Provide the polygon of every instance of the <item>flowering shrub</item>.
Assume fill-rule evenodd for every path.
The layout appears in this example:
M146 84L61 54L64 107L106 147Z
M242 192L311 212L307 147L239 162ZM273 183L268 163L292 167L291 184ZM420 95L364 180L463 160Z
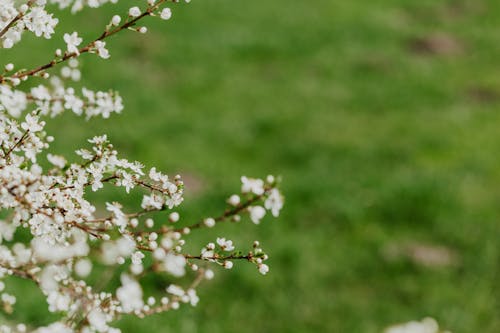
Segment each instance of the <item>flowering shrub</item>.
M79 91L71 87L71 82L80 80L78 58L86 53L93 53L104 59L110 58L107 42L110 36L128 30L146 33L148 28L137 25L147 16L168 20L172 11L165 5L179 1L149 0L141 6L134 6L121 15L114 15L100 36L87 42L76 32L64 33L64 48L55 50L53 59L32 69L17 69L14 63L6 64L0 78L0 210L4 219L0 220L0 304L7 316L15 310L16 297L8 292L8 276L31 280L46 297L49 311L60 314L60 320L45 327L29 327L22 323L0 323L0 332L120 332L110 326L122 313L142 317L179 308L181 303L198 304L196 288L202 280L212 278L214 274L208 265L219 265L229 270L236 259L253 263L262 275L270 271L265 262L268 258L256 240L246 251L237 250L232 241L221 237L204 246L199 253L186 253L183 248L191 232L214 227L223 222L238 222L244 216L257 225L268 212L277 217L283 205L283 198L277 188L279 180L271 175L262 180L242 176L240 193L229 196L226 209L218 216L205 218L184 227L177 227L180 216L176 209L183 201L184 184L180 175L170 177L154 168L147 170L140 162L132 162L121 157L105 135L95 136L73 156L65 157L49 153L50 143L55 139L45 131L46 121L67 111L90 118L99 116L105 118L123 110L122 99L117 92L94 91L84 88ZM38 37L51 38L58 22L46 0L29 0L19 6L12 0L0 0L0 45L4 48L14 48L28 32ZM105 203L106 212L97 213L95 205L85 195L90 191L101 191L106 185L121 188L127 193L142 191L142 200L136 210L128 211L121 203L111 200ZM121 286L111 291L89 284L89 274L103 267L113 267L120 276ZM163 294L146 295L141 285L142 279L152 275L164 277L164 281L186 277L178 283L165 282ZM68 7L74 12L85 7L98 7L108 0L48 0L61 9Z

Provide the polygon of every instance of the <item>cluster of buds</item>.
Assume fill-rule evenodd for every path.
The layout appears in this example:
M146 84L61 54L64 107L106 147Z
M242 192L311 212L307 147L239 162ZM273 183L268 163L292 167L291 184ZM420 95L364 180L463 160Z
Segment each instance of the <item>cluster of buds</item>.
M120 332L111 325L122 315L132 315L140 318L153 314L177 309L183 304L197 305L199 299L195 290L201 281L214 278L213 267L232 268L235 260L243 260L255 265L260 274L268 273L267 257L256 240L247 252L237 249L231 240L221 237L203 247L200 253L189 253L185 249L192 231L215 227L221 223L245 220L258 224L268 215L278 216L284 200L278 189L279 179L271 175L263 179L241 177L241 192L229 197L219 216L203 217L196 221L185 221L177 210L184 200L185 185L180 174L171 177L155 168L146 169L143 164L122 158L105 135L95 136L72 156L61 156L49 150L55 138L46 132L46 121L67 111L89 118L99 116L106 118L123 110L122 99L117 92L73 88L71 84L81 78L78 57L91 52L106 60L110 58L107 42L109 36L128 30L145 33L148 28L138 25L140 20L153 15L167 21L173 13L165 4L179 1L149 0L142 6L134 6L121 15L113 15L102 34L85 43L77 32L67 32L63 38L65 47L55 50L52 60L31 69L18 69L14 63L6 64L0 76L0 318L0 332L70 333L75 332ZM0 0L0 46L6 48L16 47L25 31L30 31L37 37L51 38L58 22L45 0L29 0L19 6L12 0ZM48 311L59 314L60 319L47 326L37 328L37 323L14 323L12 318L16 317L16 289L10 286L10 281L16 278L30 280L46 298ZM95 203L89 199L88 193L100 191L107 187L114 187L135 196L140 192L140 199L133 208L115 200ZM84 7L98 7L109 0L48 0L76 12ZM144 278L152 276L164 283L159 290L149 294L143 289ZM93 283L96 275L101 277L98 284Z

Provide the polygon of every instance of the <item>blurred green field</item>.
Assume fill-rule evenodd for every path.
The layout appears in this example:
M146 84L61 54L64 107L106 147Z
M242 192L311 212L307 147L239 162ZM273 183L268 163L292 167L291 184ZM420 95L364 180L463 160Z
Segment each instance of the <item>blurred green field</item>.
M50 122L48 128L56 137L53 151L68 153L82 146L85 139L105 132L125 158L144 161L168 172L186 174L188 188L181 215L190 221L223 210L226 196L238 191L240 175L259 176L282 174L286 205L279 220L266 219L262 225L228 225L209 233L194 235L192 242L203 244L222 234L243 246L258 238L270 254L271 273L263 278L250 266L240 262L231 272L216 270L216 278L200 289L201 301L197 308L186 307L141 321L125 317L119 324L124 332L379 332L388 324L431 316L455 333L467 332L500 333L500 4L494 0L351 1L318 0L313 2L212 0L172 5L174 17L168 23L155 18L146 20L149 31L145 36L128 32L109 40L111 62L89 55L82 56L84 86L94 89L117 89L127 105L122 115L85 122L69 113ZM62 32L77 30L89 39L98 35L113 13L127 10L131 1L97 11L88 9L74 16L60 16L59 36L48 42L30 39L11 51L2 51L0 61L16 56L16 63L31 67L50 57L55 47L62 47ZM20 302L15 317L41 324L50 321L36 303Z

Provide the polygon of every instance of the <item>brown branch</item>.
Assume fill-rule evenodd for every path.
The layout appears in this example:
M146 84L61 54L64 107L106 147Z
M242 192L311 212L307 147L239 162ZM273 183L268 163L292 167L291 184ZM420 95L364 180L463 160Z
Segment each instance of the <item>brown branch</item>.
M59 59L54 59L49 62L45 64L30 70L20 71L9 77L0 77L0 83L3 83L7 81L7 79L13 79L15 78L20 79L27 76L32 76L47 69L49 69L60 63L64 62L72 58L79 56L79 54L90 52L94 46L97 41L101 41L119 32L129 28L133 26L141 19L147 16L152 15L154 11L158 9L159 6L168 0L160 0L155 4L147 8L142 14L114 29L110 31L105 30L98 38L90 42L84 47L80 48L78 52L65 53L63 57Z
M8 149L6 153L5 152L3 158L7 159L10 154L11 154L13 150L19 146L26 138L29 134L29 130L26 130L22 136L12 147Z
M264 197L265 193L270 189L266 187L264 194L257 195L249 199L244 203L240 204L234 208L225 210L223 214L215 218L214 219L216 223L227 221L231 217L236 215L240 213L247 208ZM173 229L177 232L182 232L186 228L193 229L197 229L205 227L204 220L202 220L190 226Z
M194 255L185 254L184 256L186 259L207 260L246 260L251 261L254 257L255 256L251 253L247 254L249 255L237 255L233 254L226 256L222 256L216 255L209 257L204 257L201 255L194 256Z
M0 31L0 38L4 36L13 25L22 18L24 17L25 13L22 13L20 12ZM28 7L29 9L35 2L35 0L29 0L26 4Z
M9 271L12 272L12 275L25 279L31 280L35 282L37 284L39 284L39 281L35 274L29 272L29 268L28 267L25 271L20 267L15 268L6 266L5 264L0 263L0 267Z

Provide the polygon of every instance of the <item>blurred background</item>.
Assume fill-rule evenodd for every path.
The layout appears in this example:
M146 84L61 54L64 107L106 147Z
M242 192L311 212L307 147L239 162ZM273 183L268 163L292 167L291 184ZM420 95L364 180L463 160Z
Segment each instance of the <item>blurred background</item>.
M208 233L196 233L190 241L195 251L222 234L243 247L258 238L270 256L270 273L263 278L250 264L237 263L232 271L216 270L216 278L200 288L201 303L195 308L184 306L179 311L154 316L142 321L126 317L118 323L124 332L379 332L389 324L432 316L452 332L500 333L500 2L491 0L347 1L245 1L213 0L171 5L173 16L170 22L149 18L143 21L150 31L145 36L129 31L108 40L112 60L106 61L89 54L82 57L83 87L119 90L125 102L124 114L86 122L68 113L49 122L48 129L56 138L53 151L67 154L84 145L87 138L106 132L124 158L146 162L172 175L179 172L187 179L186 200L180 212L187 222L223 211L226 197L239 190L239 176L282 175L286 205L279 219L267 218L259 227L252 224L226 225ZM53 50L63 46L63 32L81 31L85 41L98 36L113 14L125 13L135 2L123 0L117 6L108 5L99 10L87 9L73 16L59 13L58 35L49 41L31 39L0 55L3 64L14 55L16 65L31 67L51 58ZM37 323L50 323L41 297L39 302L19 302L16 318ZM114 195L136 208L136 198Z

